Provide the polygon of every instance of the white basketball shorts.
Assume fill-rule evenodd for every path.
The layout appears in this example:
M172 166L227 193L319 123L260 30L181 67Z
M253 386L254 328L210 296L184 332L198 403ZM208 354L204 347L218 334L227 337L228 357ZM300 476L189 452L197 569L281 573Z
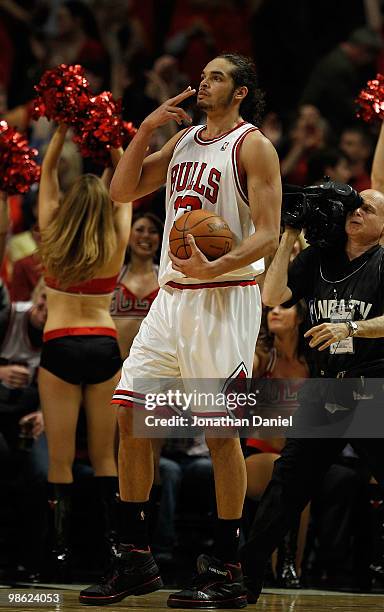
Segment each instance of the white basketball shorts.
M184 388L191 380L203 382L204 388L219 392L225 387L225 380L251 377L255 347L260 325L262 307L259 288L255 281L236 281L236 285L214 287L210 284L196 288L182 288L167 285L161 288L133 343L128 357L123 365L121 378L113 396L112 403L128 407L146 407L146 395L161 391L161 379L173 380L182 378ZM192 411L212 415L227 413L225 407L195 405Z

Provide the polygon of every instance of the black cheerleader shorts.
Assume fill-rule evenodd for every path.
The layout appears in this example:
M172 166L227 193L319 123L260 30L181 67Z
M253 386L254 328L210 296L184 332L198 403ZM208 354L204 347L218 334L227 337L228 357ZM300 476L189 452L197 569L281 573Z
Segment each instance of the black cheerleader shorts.
M93 335L76 335L56 338L44 342L41 355L40 366L56 376L69 383L76 385L86 385L102 383L113 377L120 369L122 365L122 360L117 340L113 336Z

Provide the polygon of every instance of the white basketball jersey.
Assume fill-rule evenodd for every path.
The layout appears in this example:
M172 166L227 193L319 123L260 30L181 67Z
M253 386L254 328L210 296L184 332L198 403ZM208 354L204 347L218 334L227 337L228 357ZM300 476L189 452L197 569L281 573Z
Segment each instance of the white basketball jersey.
M242 175L239 163L240 148L245 136L258 128L249 123L243 122L234 129L211 140L203 140L201 136L205 128L204 124L187 129L176 145L168 168L166 190L166 203L167 207L159 274L160 287L170 281L186 284L204 284L201 280L188 278L181 273L172 269L172 264L168 255L169 245L169 235L176 217L195 209L205 209L217 214L227 222L233 234L234 240L233 248L255 232L251 216L247 196L246 177ZM264 271L264 260L261 259L247 266L212 279L210 283L252 279Z

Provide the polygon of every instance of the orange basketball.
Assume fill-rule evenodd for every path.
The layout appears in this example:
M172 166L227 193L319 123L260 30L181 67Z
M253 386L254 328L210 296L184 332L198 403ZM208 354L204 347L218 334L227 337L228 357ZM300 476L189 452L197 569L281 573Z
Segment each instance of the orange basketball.
M233 238L232 233L228 225L224 219L212 212L205 210L195 210L186 213L176 219L170 233L169 239L170 249L173 255L181 259L186 259L190 257L191 251L187 238L188 233L193 235L197 246L205 255L210 261L220 257L231 250Z

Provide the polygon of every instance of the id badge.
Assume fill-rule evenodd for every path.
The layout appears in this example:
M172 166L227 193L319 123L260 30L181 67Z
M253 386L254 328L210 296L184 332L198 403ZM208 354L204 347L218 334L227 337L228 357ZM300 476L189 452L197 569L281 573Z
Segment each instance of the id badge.
M330 350L330 354L354 354L354 348L353 337L348 337L344 339L331 344L329 348ZM339 303L331 312L330 315L330 323L343 323L347 320L353 320L353 313L352 309L345 306L341 311Z

